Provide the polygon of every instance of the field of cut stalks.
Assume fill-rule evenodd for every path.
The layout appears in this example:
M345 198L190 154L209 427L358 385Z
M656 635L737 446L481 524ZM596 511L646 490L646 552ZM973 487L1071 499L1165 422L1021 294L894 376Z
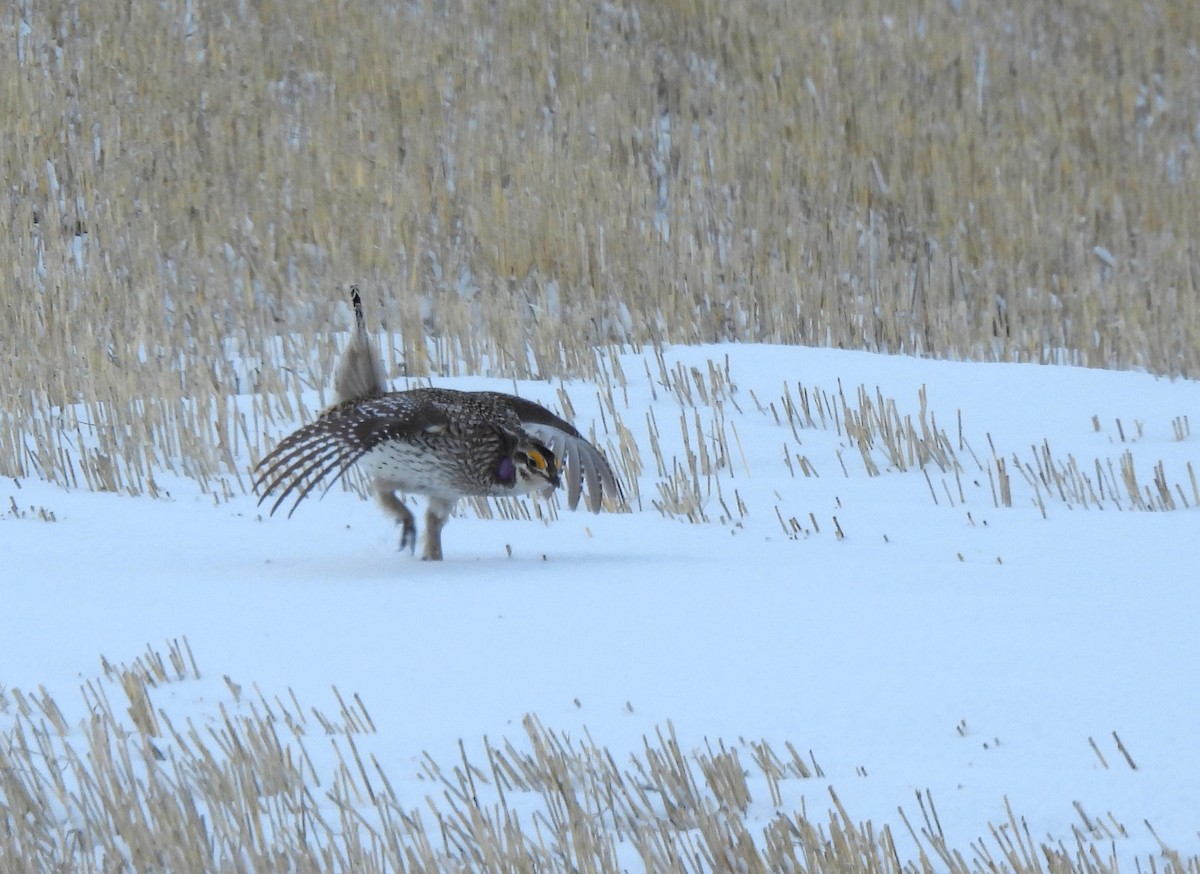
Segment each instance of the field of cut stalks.
M776 814L756 839L746 818L752 784L765 787L777 807L784 781L825 776L813 754L756 741L745 754L720 744L694 754L682 751L671 726L659 731L629 763L619 764L589 737L579 741L546 728L532 715L523 720L524 743L486 743L483 756L439 763L426 756L421 767L430 794L421 808L396 791L374 757L361 754L358 746L376 731L366 704L335 689L340 711L328 714L291 697L269 697L224 678L234 702L216 727L174 723L150 704L151 691L201 678L187 640L171 642L165 653L151 648L128 664L102 660L105 674L82 690L92 716L80 744L66 741L73 727L46 693L0 695L0 713L14 717L13 745L0 748L0 870L349 872L528 871L616 872L631 869L617 858L618 839L647 871L855 872L1116 871L1116 865L1085 848L1089 838L1077 831L1075 846L1040 843L1016 812L992 829L992 844L960 849L947 844L931 794L918 792L919 820L900 812L904 827L921 848L916 858L901 862L891 830L853 820L831 786L829 818ZM332 743L339 764L324 786L308 751ZM1164 871L1194 871L1196 862L1163 847ZM1123 824L1096 819L1088 831L1115 838L1125 834ZM480 804L480 791L499 796L494 807Z
M333 367L330 334L347 328L343 289L356 282L390 341L384 351L389 374L601 378L598 356L611 349L730 340L824 346L982 361L1038 361L1200 377L1200 5L1190 0L1064 2L695 0L653 2L284 0L23 0L0 10L1 263L0 476L153 496L163 471L194 478L217 496L244 492L249 482L235 456L264 453L264 424L301 416L300 392L325 386ZM635 833L640 806L595 750L570 747L534 723L532 759L495 749L492 765L507 783L550 791L559 770L576 772L628 814L619 827ZM762 869L897 870L902 862L848 820L820 824L823 851L802 859L765 855L735 831L715 825L706 840ZM163 848L193 827L233 847L239 833L189 819L119 825L123 764L92 758L96 813L123 833L117 844L159 847L137 870L184 870L198 860ZM488 869L544 870L531 837L466 821L441 825L439 840L496 837L476 858ZM646 756L647 778L665 794L686 794L695 778L664 737ZM295 848L270 851L303 870L370 867L374 862L307 848L300 824ZM698 764L711 791L736 801L740 771L719 753ZM291 778L265 769L271 738L227 744L250 762L240 780ZM0 701L27 719L30 739L54 725L53 701ZM1038 857L1018 843L1000 865L1069 871L1080 859ZM0 844L13 837L17 782L0 780ZM765 749L759 768L768 775L812 764ZM936 871L967 864L949 848L914 865ZM155 676L146 666L116 674L135 689ZM224 778L211 778L208 810L218 810ZM214 754L193 743L201 776ZM804 835L819 827L801 819L785 826ZM34 852L10 843L0 860ZM457 775L446 791L468 797ZM252 394L248 413L231 399Z

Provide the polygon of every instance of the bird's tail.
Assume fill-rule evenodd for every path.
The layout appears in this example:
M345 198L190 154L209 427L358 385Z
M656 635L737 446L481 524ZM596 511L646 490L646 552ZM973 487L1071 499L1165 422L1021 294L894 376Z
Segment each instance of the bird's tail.
M358 286L351 286L350 295L356 322L354 332L339 362L335 373L334 388L337 404L366 399L381 394L387 390L382 360L366 330Z

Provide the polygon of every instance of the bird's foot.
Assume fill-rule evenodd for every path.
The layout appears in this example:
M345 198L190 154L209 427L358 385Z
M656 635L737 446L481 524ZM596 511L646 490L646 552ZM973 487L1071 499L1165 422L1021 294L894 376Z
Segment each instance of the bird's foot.
M399 550L402 551L408 550L410 554L415 553L415 547L417 539L417 532L415 524L411 519L407 520L396 520L402 529L399 544Z

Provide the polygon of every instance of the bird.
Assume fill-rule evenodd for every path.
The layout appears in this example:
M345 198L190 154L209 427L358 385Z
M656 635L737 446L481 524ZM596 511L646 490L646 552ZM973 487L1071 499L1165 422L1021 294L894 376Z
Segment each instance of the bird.
M537 493L546 497L565 483L567 505L575 510L586 488L586 506L593 512L624 503L623 488L604 455L570 423L533 401L501 392L425 387L389 392L381 359L366 328L359 289L352 285L350 295L356 325L334 373L334 403L311 422L283 439L255 467L254 489L260 495L259 506L272 497L271 516L292 496L288 517L321 484L326 492L356 464L364 471L381 506L401 527L400 549L415 552L417 530L414 515L400 495L419 495L427 498L421 559L431 561L443 560L442 530L459 500L465 497L498 497Z

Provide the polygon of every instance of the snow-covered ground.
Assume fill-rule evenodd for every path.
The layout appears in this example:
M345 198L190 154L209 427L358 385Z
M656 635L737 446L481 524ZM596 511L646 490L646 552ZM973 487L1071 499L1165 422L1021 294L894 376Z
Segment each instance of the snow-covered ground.
M783 807L815 814L830 808L830 785L853 817L904 832L897 807L918 819L916 793L929 790L950 845L964 847L1007 819L1006 801L1037 840L1073 842L1088 817L1124 824L1128 836L1099 839L1100 852L1128 861L1158 852L1156 837L1187 855L1200 853L1200 583L1200 520L1191 470L1199 476L1200 391L1194 382L1062 367L942 362L804 348L721 346L621 356L627 386L614 389L615 409L641 447L640 498L629 513L559 513L552 522L455 517L444 530L445 563L424 563L396 551L397 532L373 504L339 487L285 517L265 518L251 495L217 503L188 481L164 479L168 500L66 491L37 481L3 481L0 509L0 690L45 688L73 721L85 713L78 687L100 674L100 656L121 662L186 635L203 676L154 691L154 704L177 721L212 722L232 696L222 677L336 711L332 687L361 696L378 731L360 741L416 808L431 791L419 778L423 754L451 763L487 738L522 745L524 714L574 738L586 730L620 762L670 720L684 750L762 740L811 752L825 777L787 780ZM881 438L869 450L876 476L844 426L840 396L858 411L860 385L876 407L889 398L921 434L920 390L957 466L890 462ZM702 434L714 474L699 477L703 523L660 512L657 463L648 445L648 411L652 411L666 470L689 471L680 420L694 452ZM578 425L616 458L617 441L594 384L567 384ZM711 364L732 385L726 398L688 402L662 384L661 373L709 375ZM1156 464L1177 511L1136 510L1121 469L1126 452L1146 505L1156 506ZM821 401L827 421L789 425L783 394L798 400L800 386ZM1090 481L1091 502L1038 472L1073 468ZM523 382L520 393L555 407L557 385ZM511 381L439 380L441 386L512 389ZM1011 479L1012 507L999 506L1000 458ZM776 809L761 792L749 820L765 821Z

